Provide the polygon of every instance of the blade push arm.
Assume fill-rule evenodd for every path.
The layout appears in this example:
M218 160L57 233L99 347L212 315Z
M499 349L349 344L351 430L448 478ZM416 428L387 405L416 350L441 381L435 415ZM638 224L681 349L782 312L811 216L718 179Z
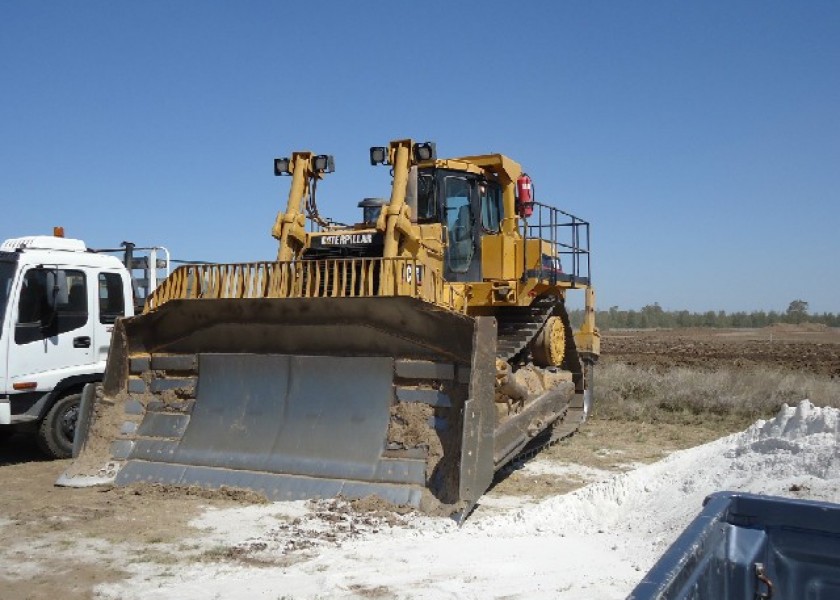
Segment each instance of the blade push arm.
M311 152L294 152L288 165L288 169L292 176L292 180L286 210L279 212L272 230L272 236L279 240L278 261L288 261L295 257L305 245L305 217L302 207L305 198L309 192L309 183L314 173Z

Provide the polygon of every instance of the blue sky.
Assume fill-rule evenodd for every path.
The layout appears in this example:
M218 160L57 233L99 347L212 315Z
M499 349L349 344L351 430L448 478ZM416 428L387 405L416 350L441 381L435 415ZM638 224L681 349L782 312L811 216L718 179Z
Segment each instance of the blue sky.
M336 171L318 187L321 212L345 221L354 219L360 198L388 194L388 170L368 166L367 148L401 137L436 141L439 155L503 152L522 164L535 181L539 198L592 222L593 273L600 307L637 308L655 302L672 310L785 310L792 299L808 300L812 312L840 312L840 3L834 2L363 2L290 3L262 1L0 2L0 239L50 231L58 224L93 247L113 246L124 240L168 246L176 258L233 262L272 259L277 251L270 230L277 211L285 205L290 180L272 176L272 158L305 149L335 155Z

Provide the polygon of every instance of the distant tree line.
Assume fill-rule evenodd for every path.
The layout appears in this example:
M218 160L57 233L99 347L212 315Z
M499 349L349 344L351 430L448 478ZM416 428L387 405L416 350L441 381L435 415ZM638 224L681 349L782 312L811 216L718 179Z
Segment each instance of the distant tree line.
M637 328L669 328L692 327L727 328L757 328L782 323L796 324L815 323L833 327L840 327L840 314L830 313L808 314L808 302L801 300L793 300L785 312L767 311L738 312L730 313L722 311L690 312L686 310L674 311L666 311L657 303L645 306L638 310L624 310L615 305L606 310L596 310L596 324L600 329ZM581 324L583 317L583 309L569 311L572 323Z

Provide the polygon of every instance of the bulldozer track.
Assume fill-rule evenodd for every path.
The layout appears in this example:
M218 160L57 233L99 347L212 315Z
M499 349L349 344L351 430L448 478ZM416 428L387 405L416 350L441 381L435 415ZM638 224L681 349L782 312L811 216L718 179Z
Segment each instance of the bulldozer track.
M513 307L499 311L496 316L498 324L498 336L497 357L508 362L513 366L517 364L528 364L527 348L552 316L560 316L567 330L567 340L565 367L569 364L580 364L580 358L574 343L568 316L562 303L548 297L537 301L529 307ZM509 474L516 464L529 460L542 451L560 441L568 438L578 431L586 416L586 409L577 394L568 404L562 416L555 421L553 425L537 436L511 461L497 473L497 477Z
M504 479L526 462L530 460L540 453L565 439L569 439L579 430L584 418L584 408L567 407L563 417L559 419L548 429L533 439L529 445L496 472L494 476L494 484Z
M498 334L497 357L511 363L515 362L545 325L557 306L555 302L539 301L527 307L513 307L502 309L495 314L498 325Z
M571 437L577 432L584 418L584 409L576 407L567 407L563 417L555 422L553 426L538 436L520 453L509 463L499 471L498 475L505 476L514 470L518 464L529 460L544 450L563 440Z

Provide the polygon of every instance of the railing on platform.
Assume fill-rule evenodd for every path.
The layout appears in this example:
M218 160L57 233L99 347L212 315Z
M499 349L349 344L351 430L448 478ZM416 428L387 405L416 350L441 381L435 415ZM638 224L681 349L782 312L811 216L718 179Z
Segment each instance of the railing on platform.
M299 260L283 262L263 262L228 264L192 264L179 267L161 284L147 300L144 312L156 309L171 300L181 299L252 298L292 298L410 296L451 310L465 312L467 303L463 293L445 282L440 275L412 258L341 258L339 259Z
M529 271L528 275L553 284L560 282L570 283L573 288L579 285L587 286L591 285L590 240L590 224L579 217L545 204L534 202L534 212L528 221L523 221L522 233L525 239L540 239L549 243L553 250L553 256L544 255L540 257L540 267L534 271Z

